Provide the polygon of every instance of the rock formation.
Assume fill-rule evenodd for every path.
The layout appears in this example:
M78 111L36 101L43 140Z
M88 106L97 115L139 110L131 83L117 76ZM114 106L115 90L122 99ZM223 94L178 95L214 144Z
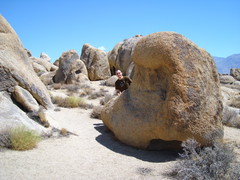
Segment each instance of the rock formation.
M79 56L75 50L70 50L68 51L63 53L59 59L59 68L56 72L55 76L53 77L53 81L56 83L63 83L70 84L76 82L80 82L83 80L88 80L88 75L86 67L84 63L84 62L79 59Z
M133 59L133 57L132 57L134 49L137 43L143 36L139 35L136 35L136 36L126 39L122 42L118 43L108 54L108 58L111 71L111 74L114 75L116 70L120 69L123 73L123 74L131 77L134 74L132 74L134 66Z
M110 77L110 72L109 65L106 52L105 52L102 50L95 48L92 46L88 44L84 44L82 49L81 58L80 58L85 64L88 72L88 76L90 80L101 80L106 79Z
M10 129L20 126L24 126L32 130L34 130L40 134L44 134L47 133L47 130L42 126L28 117L25 112L22 111L17 105L13 104L11 99L8 93L6 92L0 92L0 134Z
M46 88L39 78L37 76L34 71L26 51L23 47L17 35L5 19L0 15L0 78L1 90L7 90L11 91L11 89L17 84L31 93L34 98L42 105L47 108L52 106L51 100L48 93Z
M28 53L23 47L16 33L5 19L0 15L0 108L0 133L6 131L10 128L25 125L27 128L35 130L41 133L46 130L41 126L29 118L26 114L23 110L27 111L37 111L40 105L46 108L52 108L53 106L50 97L46 88L34 71L29 57L30 53ZM20 108L20 107L24 109L22 110Z
M133 60L135 64L135 71L132 83L128 90L124 91L120 96L106 105L101 114L101 117L104 123L115 135L119 140L126 144L140 148L147 148L150 144L156 140L161 141L159 149L166 149L170 143L172 148L179 148L180 143L188 138L194 138L204 146L211 144L213 139L218 138L222 138L223 132L221 119L222 109L223 108L221 98L218 75L215 64L211 56L205 51L183 36L173 32L159 32L143 37L137 44L134 51Z

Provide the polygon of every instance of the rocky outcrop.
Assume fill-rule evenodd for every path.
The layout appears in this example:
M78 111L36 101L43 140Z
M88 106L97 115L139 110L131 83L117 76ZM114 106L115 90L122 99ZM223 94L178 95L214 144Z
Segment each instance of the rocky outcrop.
M88 44L84 44L82 48L81 58L80 58L85 64L88 72L88 76L90 80L101 80L106 79L110 77L110 72L109 65L106 52L105 52L102 50L95 48L92 46Z
M28 112L37 112L39 109L39 104L37 102L28 91L24 89L19 86L15 86L13 93L12 93L15 100Z
M50 62L51 60L51 58L44 52L43 51L40 55L40 58L45 60L46 61Z
M79 58L79 56L75 50L70 50L68 51L63 53L61 57L59 59L59 68L56 72L55 76L53 77L53 81L56 83L62 83L71 84L75 82L81 82L83 76L85 80L88 80L88 75L86 67L84 63Z
M101 117L104 123L115 135L119 140L126 144L140 148L147 148L150 144L156 140L160 141L159 149L164 149L171 145L169 148L179 148L180 143L188 138L194 138L204 146L211 144L213 139L222 138L223 132L221 117L223 107L222 105L219 80L215 64L211 56L205 51L183 36L179 34L171 32L159 32L143 37L137 44L135 48L133 58L135 65L135 71L132 83L128 90L124 91L120 96L106 105L101 114Z
M52 71L56 71L58 68L58 67L54 65L46 59L42 58L30 57L30 58L32 61L32 63L34 70L39 76L44 73Z
M13 128L21 126L24 126L39 133L40 134L44 134L48 132L48 130L28 117L25 112L22 111L19 107L12 103L12 101L9 94L6 92L0 92L0 134L5 132L8 131Z
M240 69L238 68L234 68L230 69L230 75L236 79L236 80L240 81Z
M133 52L135 47L137 43L143 36L139 35L136 35L136 36L126 39L122 42L118 43L108 54L108 58L111 71L111 74L114 75L116 70L121 70L125 76L126 75L132 77L133 73L134 66L133 59Z
M26 51L23 47L17 35L5 19L0 15L0 67L1 79L0 77L1 83L1 90L7 90L11 91L16 84L29 91L32 96L37 100L37 102L47 108L53 107L50 97L46 88L39 78L37 76L34 71L29 58Z

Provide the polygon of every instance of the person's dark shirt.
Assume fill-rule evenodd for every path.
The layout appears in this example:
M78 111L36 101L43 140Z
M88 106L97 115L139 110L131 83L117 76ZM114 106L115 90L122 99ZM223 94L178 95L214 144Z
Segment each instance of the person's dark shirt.
M128 88L130 85L132 81L131 79L126 76L122 76L124 77L120 80L119 78L115 83L115 89L120 91L122 92L127 89L128 89Z

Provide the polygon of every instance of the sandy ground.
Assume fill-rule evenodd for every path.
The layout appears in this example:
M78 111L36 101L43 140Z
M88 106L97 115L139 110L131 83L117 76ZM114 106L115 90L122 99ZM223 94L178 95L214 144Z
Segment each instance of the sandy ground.
M68 137L56 138L52 138L44 140L39 143L38 147L32 150L22 152L5 149L0 149L0 180L12 180L16 179L21 180L62 180L69 179L73 180L86 179L162 179L168 179L162 175L167 170L173 165L177 157L177 153L169 151L151 151L141 150L127 146L115 140L110 132L105 129L101 120L93 119L89 117L92 110L86 110L78 108L71 109L61 108L61 111L52 111L52 115L59 124L75 134ZM229 141L239 139L240 131L233 128L226 128L225 131L226 137Z

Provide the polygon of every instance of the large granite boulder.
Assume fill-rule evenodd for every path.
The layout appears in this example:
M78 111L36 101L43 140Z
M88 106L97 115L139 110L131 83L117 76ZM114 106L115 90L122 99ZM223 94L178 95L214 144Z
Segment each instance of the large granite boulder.
M107 55L107 53L102 50L96 48L88 44L84 44L82 48L81 58L80 58L85 64L88 72L88 76L90 80L101 80L109 78L111 74L110 75L110 70Z
M42 105L46 108L50 108L53 107L50 97L46 88L44 85L35 73L31 64L31 62L16 33L5 19L0 15L0 90L3 91L7 90L9 91L13 90L13 87L17 84L28 91L29 91L32 96L36 99L38 103Z
M22 111L17 105L13 104L10 95L6 92L0 92L0 134L10 130L16 127L23 126L27 127L29 129L33 130L42 135L43 135L50 132L48 130L39 124L28 117L25 112Z
M123 74L128 76L132 77L133 73L134 65L133 60L133 56L134 49L137 43L143 36L139 35L136 35L136 36L126 39L122 42L118 43L108 54L108 58L111 71L111 74L114 75L116 70L121 70Z
M85 80L87 78L88 80L88 75L86 67L83 61L80 60L79 57L78 53L74 50L70 50L68 51L63 53L59 59L59 67L54 77L53 76L53 81L56 83L62 83L71 84L75 82L80 82L82 81L78 79L81 79L83 75Z
M118 97L106 105L101 114L101 117L104 123L115 135L119 140L126 144L140 148L147 148L153 142L159 141L159 149L163 149L171 145L171 148L179 148L180 143L188 138L194 138L204 146L211 144L215 139L222 138L223 132L221 117L223 107L220 92L218 75L215 64L211 56L204 50L183 36L173 32L159 32L143 37L137 44L135 48L133 58L135 65L135 71L131 86Z

